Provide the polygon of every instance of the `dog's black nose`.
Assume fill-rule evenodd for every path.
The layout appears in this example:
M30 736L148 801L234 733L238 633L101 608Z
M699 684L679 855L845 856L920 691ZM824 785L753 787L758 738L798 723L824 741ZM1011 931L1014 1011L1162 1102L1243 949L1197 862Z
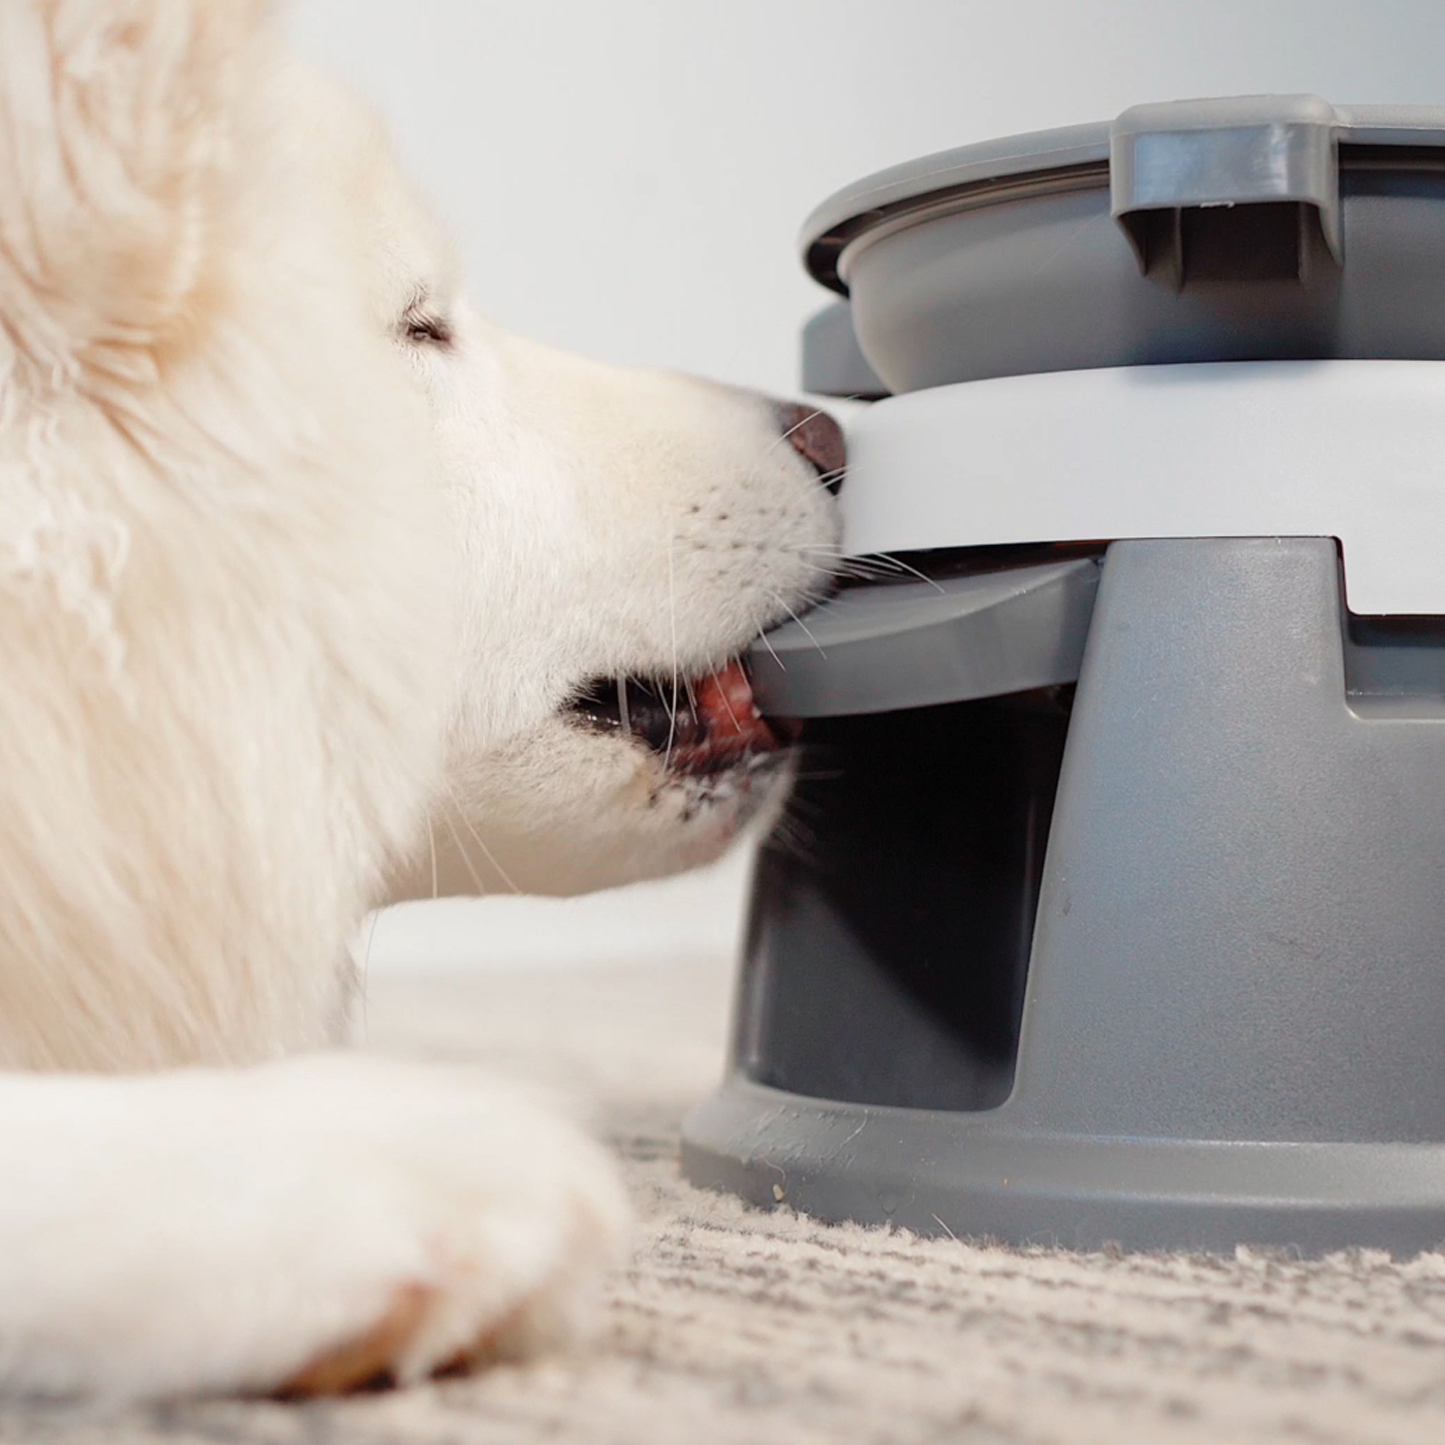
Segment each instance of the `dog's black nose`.
M837 422L827 413L816 408L794 404L784 404L779 407L780 422L785 436L796 451L813 466L828 491L836 496L841 487L846 465L846 447L843 433Z

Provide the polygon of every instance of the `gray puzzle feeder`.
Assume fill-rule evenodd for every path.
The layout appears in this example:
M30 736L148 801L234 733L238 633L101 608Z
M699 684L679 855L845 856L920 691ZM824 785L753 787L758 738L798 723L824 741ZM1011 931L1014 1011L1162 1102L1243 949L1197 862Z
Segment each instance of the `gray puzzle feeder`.
M966 148L877 175L825 203L804 234L809 269L851 300L810 327L804 379L812 387L881 397L852 428L843 506L849 554L892 554L913 570L856 584L753 656L754 687L769 712L805 719L803 776L792 810L758 863L728 1079L686 1122L683 1165L691 1180L832 1219L1081 1247L1381 1246L1407 1252L1445 1243L1445 112L1332 106L1306 96L1137 107L1114 122Z

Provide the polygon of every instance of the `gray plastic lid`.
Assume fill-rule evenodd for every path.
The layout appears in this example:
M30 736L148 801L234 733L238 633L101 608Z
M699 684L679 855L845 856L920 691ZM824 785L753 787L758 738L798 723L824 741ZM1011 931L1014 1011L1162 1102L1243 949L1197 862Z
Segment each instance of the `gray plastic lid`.
M1323 132L1331 152L1367 147L1445 148L1445 108L1417 106L1335 106L1311 96L1269 96L1181 102L1131 108L1116 120L1024 134L960 147L882 170L837 192L812 212L799 237L805 263L815 280L845 295L849 287L837 268L844 248L860 234L922 208L953 201L986 204L1019 196L1111 184L1111 157L1132 156L1141 134L1237 131L1245 142L1236 151L1235 177L1249 194L1211 193L1210 205L1261 199L1257 162L1264 153L1279 167L1280 183L1269 195L1322 201L1318 142ZM1192 179L1176 153L1172 175L1185 188ZM1155 203L1179 204L1156 193ZM1127 208L1115 194L1116 215ZM1187 188L1178 200L1190 205ZM1328 215L1322 220L1329 240Z

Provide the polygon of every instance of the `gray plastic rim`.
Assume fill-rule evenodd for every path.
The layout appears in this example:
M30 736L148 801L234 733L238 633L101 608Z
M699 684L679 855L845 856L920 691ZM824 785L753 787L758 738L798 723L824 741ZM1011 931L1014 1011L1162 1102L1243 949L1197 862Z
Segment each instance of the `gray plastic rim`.
M846 296L849 287L836 268L843 249L862 232L926 206L931 207L972 194L980 201L1059 192L1097 184L1107 186L1112 122L1096 122L993 139L943 151L878 171L834 193L811 212L800 233L800 247L807 270L822 284ZM1347 146L1445 147L1445 106L1336 105L1338 143Z
M810 1099L772 1089L736 1075L685 1119L681 1166L688 1181L769 1208L787 1207L824 1221L894 1226L924 1235L999 1239L1011 1243L1088 1250L1124 1243L1130 1250L1231 1251L1243 1241L1312 1257L1344 1248L1380 1247L1405 1256L1440 1246L1445 1212L1445 1144L1168 1140L1050 1135L1010 1126L1009 1105L976 1114L877 1107Z

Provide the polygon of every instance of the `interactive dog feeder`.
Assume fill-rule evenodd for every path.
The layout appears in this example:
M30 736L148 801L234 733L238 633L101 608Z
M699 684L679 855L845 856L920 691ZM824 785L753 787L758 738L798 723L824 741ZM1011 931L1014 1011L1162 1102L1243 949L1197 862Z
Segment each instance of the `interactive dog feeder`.
M1270 98L1138 107L1115 121L958 150L873 177L825 203L805 231L812 274L849 296L863 364L842 311L813 324L807 380L835 391L891 392L850 429L851 473L841 495L850 554L895 554L928 575L856 585L754 654L754 685L767 710L805 718L806 768L792 816L759 861L729 1079L686 1123L683 1167L694 1181L825 1217L1086 1247L1379 1246L1410 1252L1445 1239L1445 110L1334 109L1315 98Z

